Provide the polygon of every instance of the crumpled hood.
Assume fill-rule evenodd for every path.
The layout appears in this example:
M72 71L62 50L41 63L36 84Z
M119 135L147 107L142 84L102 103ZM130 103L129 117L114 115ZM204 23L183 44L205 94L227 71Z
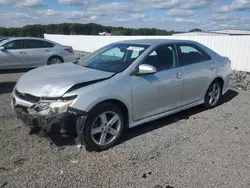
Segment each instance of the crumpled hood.
M114 73L107 72L88 68L71 63L64 63L66 64L52 65L43 67L32 70L23 75L19 80L16 86L16 88L19 92L24 94L28 94L39 97L60 97L64 95L70 88L77 84L84 83L101 79L104 79L112 76Z

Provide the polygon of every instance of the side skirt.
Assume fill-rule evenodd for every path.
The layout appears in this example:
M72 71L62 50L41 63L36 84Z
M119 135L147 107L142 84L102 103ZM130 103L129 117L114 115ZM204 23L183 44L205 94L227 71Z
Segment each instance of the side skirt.
M129 124L129 128L132 128L141 124L142 124L152 121L162 118L166 116L168 116L184 110L197 106L204 103L204 100L200 101L181 107L170 111L169 111L159 114L158 114L154 116L148 117L141 120L135 121L131 121Z

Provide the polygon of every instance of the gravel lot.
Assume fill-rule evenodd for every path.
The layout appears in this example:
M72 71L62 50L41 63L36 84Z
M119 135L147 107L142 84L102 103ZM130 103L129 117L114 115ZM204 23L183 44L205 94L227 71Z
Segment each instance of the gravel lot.
M123 142L110 150L100 153L90 152L77 148L73 141L64 142L59 138L55 136L50 137L53 141L37 135L29 135L29 129L16 119L10 106L10 93L16 81L23 73L0 73L0 80L0 162L0 187L59 187L79 187L83 188L100 187L134 187L151 188L156 187L173 188L229 187L250 188L250 118L249 114L250 108L250 93L246 91L229 91L223 99L223 103L215 109L204 111L200 106L177 114L127 131Z

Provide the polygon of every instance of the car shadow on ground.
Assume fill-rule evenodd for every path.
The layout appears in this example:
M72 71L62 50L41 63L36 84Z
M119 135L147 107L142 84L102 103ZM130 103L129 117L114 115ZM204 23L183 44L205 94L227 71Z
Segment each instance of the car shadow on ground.
M140 125L131 129L127 129L126 132L126 134L124 134L123 138L120 143L120 144L125 142L138 136L142 135L160 128L182 120L189 119L189 117L207 110L201 104L200 106L194 107L175 114L168 116L165 117L151 122ZM230 89L222 98L218 106L228 102L234 98L238 95L238 92Z
M11 93L13 90L16 84L16 82L4 82L0 83L0 94L4 94Z
M175 122L177 122L184 119L189 119L190 116L197 114L201 112L206 111L206 109L201 106L199 106L192 108L172 115L147 123L146 123L131 129L127 129L121 141L118 145L136 137L147 133L153 131L162 127L167 126ZM66 139L61 137L60 135L53 133L48 133L47 137L51 144L53 144L58 147L60 148L64 148L66 146L71 146L75 145L79 143L77 138L73 137L70 137ZM234 98L238 95L238 92L234 90L229 90L223 97L219 105L221 105L228 102Z

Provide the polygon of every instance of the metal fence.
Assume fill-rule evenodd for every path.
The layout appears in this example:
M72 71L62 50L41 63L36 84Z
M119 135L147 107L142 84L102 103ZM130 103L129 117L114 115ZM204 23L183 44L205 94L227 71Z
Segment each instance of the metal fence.
M44 34L45 38L65 45L69 45L73 47L73 49L82 51L91 52L101 47L116 41L138 39L147 39L151 38L164 39L183 39L196 41L201 43L212 49L221 55L226 56L230 58L232 62L232 70L246 71L250 72L250 36L95 36L73 35L58 35Z

